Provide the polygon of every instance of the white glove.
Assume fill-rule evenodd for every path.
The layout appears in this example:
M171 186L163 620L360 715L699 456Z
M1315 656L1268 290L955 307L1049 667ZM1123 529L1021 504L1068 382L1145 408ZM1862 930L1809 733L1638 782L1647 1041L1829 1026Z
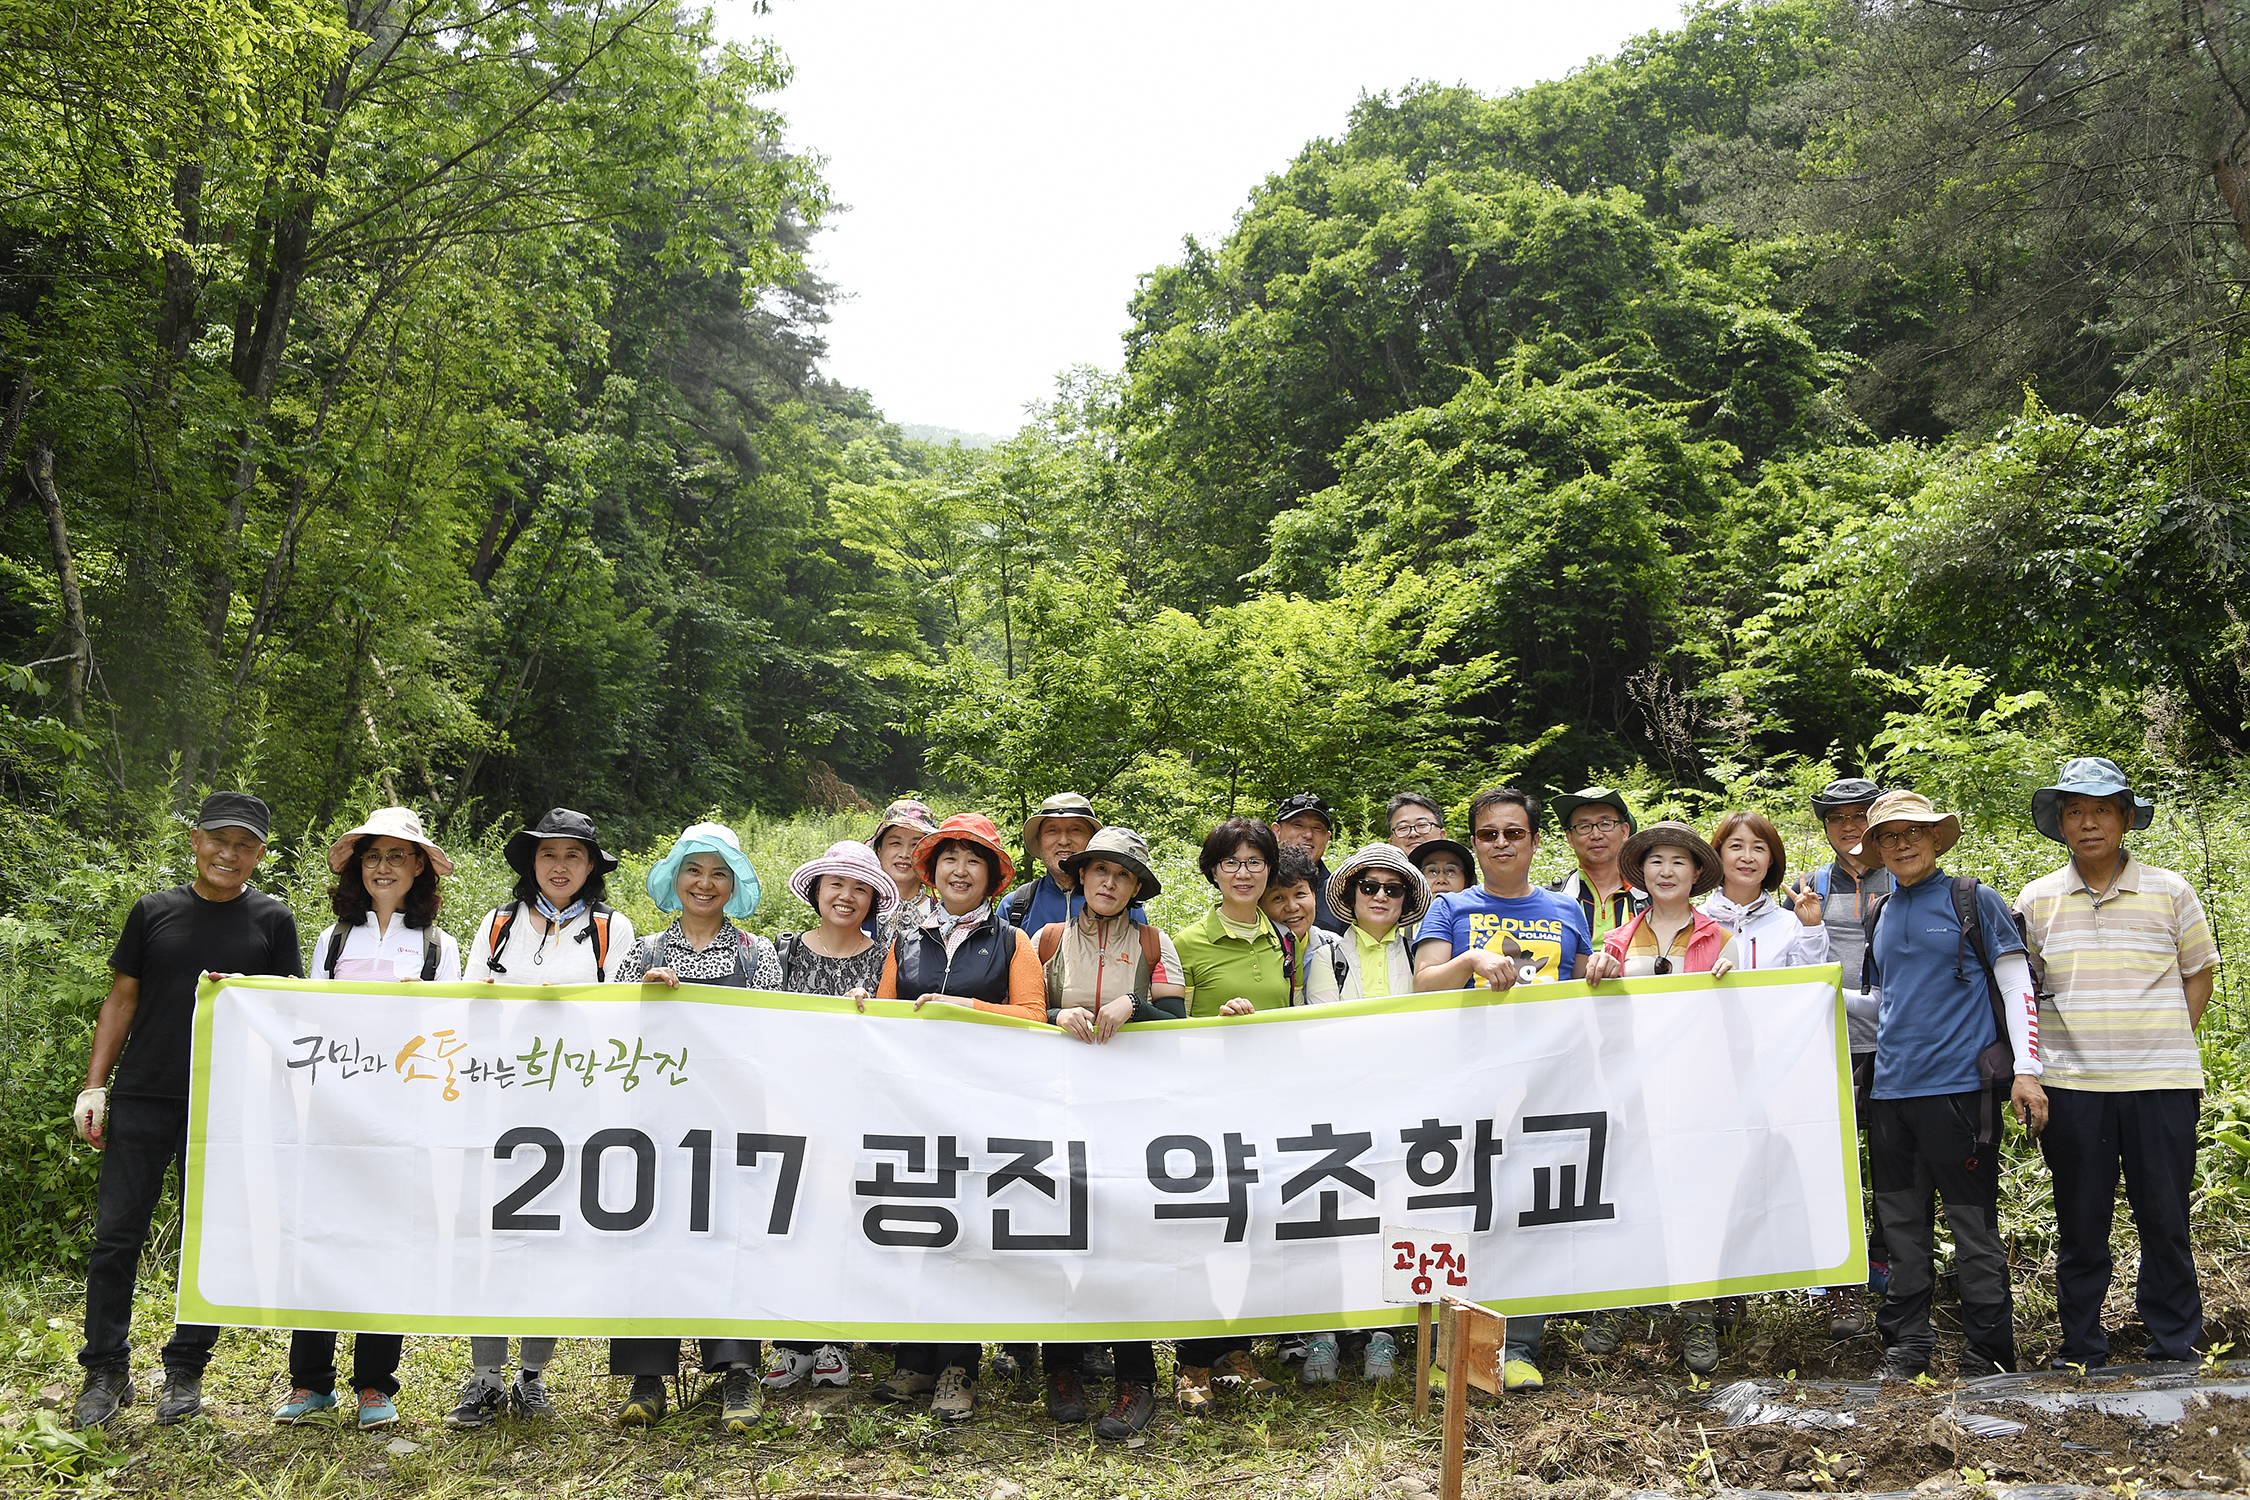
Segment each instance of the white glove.
M79 1136L90 1144L99 1145L106 1121L107 1109L107 1087L90 1087L81 1091L74 1106L73 1122Z

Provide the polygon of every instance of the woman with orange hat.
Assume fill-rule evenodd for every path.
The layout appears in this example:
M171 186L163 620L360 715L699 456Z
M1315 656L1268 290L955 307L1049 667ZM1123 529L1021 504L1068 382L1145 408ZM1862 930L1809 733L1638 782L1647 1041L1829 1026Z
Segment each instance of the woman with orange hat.
M1046 984L1033 937L995 916L995 901L1013 882L1015 869L992 821L979 814L963 813L950 818L916 844L913 876L934 891L934 904L918 925L898 931L885 958L875 997L910 1001L916 1009L935 1002L1011 1014L1039 1023L1046 1022ZM974 1413L974 1383L981 1359L981 1344L899 1344L895 1371L876 1391L884 1399L901 1401L931 1392L933 1413L941 1422L962 1423Z

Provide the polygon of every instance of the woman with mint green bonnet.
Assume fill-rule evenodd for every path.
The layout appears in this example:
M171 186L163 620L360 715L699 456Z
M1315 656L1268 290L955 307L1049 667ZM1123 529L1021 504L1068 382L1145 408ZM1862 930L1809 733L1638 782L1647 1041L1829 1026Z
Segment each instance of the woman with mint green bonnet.
M641 939L617 968L615 982L677 986L687 983L779 991L782 971L774 945L763 937L741 931L728 920L748 918L760 904L760 883L734 832L717 823L698 823L685 829L666 856L649 870L644 886L659 910L678 913L666 930ZM622 1425L653 1425L666 1413L665 1377L679 1372L680 1340L669 1338L628 1338L609 1341L609 1374L632 1377L629 1392L616 1420ZM699 1339L701 1369L717 1378L721 1429L742 1433L756 1424L763 1410L760 1340Z

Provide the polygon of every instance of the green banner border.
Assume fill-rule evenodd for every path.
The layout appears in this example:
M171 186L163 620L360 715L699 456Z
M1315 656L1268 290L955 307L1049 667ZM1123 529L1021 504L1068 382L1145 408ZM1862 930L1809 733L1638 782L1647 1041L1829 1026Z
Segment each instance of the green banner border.
M221 987L397 994L402 986L284 978L207 976L199 983L193 1031L182 1247L176 1313L178 1321L236 1326L453 1336L492 1335L587 1337L725 1337L870 1341L1096 1341L1268 1334L1397 1326L1408 1304L1333 1313L1240 1319L1130 1323L822 1323L695 1319L572 1318L524 1328L520 1321L454 1316L375 1315L318 1309L221 1306L206 1301L199 1292L202 1192L214 1007ZM1504 1315L1561 1314L1866 1282L1868 1272L1848 1034L1837 964L1737 972L1715 981L1696 975L1522 986L1505 991L1458 990L1261 1011L1245 1016L1136 1023L1136 1028L1206 1028L1552 1001L1594 994L1654 994L1691 989L1752 989L1824 977L1837 988L1835 1023L1840 1157L1846 1188L1846 1242L1853 1250L1839 1266L1781 1275L1650 1286L1532 1302L1502 1298L1482 1304ZM670 988L608 984L539 987L466 983L414 985L415 996L640 1004L650 999L765 1009L849 1013L858 1009L850 999L693 985ZM901 1001L869 1000L867 1017L895 1021L942 1021L1050 1031L1058 1029L1015 1016L949 1005L915 1008Z

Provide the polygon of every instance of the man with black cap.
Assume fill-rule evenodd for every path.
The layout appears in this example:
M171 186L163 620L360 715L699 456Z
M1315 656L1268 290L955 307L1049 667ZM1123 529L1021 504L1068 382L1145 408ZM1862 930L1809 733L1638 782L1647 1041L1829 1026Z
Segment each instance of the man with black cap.
M1313 925L1341 936L1347 931L1348 924L1333 913L1325 893L1330 872L1324 862L1324 854L1333 837L1333 817L1326 803L1316 794L1305 791L1281 800L1272 821L1273 830L1279 844L1304 849L1314 861L1316 877L1312 883L1316 909Z
M2056 1288L2063 1343L2052 1367L2104 1365L2110 1349L2101 1314L2112 1276L2111 1228L2121 1168L2140 1246L2135 1308L2149 1336L2144 1359L2193 1360L2203 1311L2188 1230L2203 1072L2195 1033L2213 990L2217 951L2197 894L2181 875L2143 863L2123 847L2125 833L2149 826L2154 804L2135 795L2120 768L2105 758L2078 758L2066 764L2058 783L2033 793L2032 814L2037 830L2071 850L2067 864L2025 886L2015 905L2030 953L2044 968L2038 1032L2050 1118L2039 1141L2052 1175L2058 1230Z
M189 837L197 872L187 885L143 896L132 908L109 961L114 980L99 1012L85 1084L72 1113L78 1134L102 1154L93 1245L88 1264L85 1340L78 1357L87 1374L73 1417L81 1428L102 1426L133 1400L129 1340L136 1272L168 1165L184 1170L191 1036L197 986L204 973L302 977L301 950L292 914L284 902L247 886L265 853L271 813L261 800L245 793L216 793L205 799ZM164 1380L154 1416L159 1425L177 1424L201 1409L200 1382L220 1329L206 1325L177 1325L162 1353Z

